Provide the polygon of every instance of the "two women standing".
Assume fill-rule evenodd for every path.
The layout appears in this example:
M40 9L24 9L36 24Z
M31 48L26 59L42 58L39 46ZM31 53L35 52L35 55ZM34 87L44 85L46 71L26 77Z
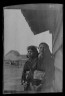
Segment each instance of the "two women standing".
M35 91L38 91L36 90L40 91L40 88L42 91L45 87L46 86L47 86L49 82L49 85L51 81L51 77L53 77L54 68L53 64L53 60L52 55L49 49L49 46L45 43L41 43L39 46L39 54L35 46L30 46L27 48L28 54L28 59L24 66L23 74L22 77L22 81L27 82L27 84L25 88L24 87L25 91L27 91L31 89L30 83L32 85L32 89ZM45 72L44 78L42 80L39 78L34 78L35 72L36 70L38 75L39 72L37 71L40 71L42 75L42 71L44 74Z

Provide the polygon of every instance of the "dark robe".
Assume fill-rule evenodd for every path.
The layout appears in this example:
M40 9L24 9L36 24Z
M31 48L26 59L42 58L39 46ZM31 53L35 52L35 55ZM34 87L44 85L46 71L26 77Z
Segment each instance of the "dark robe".
M30 59L25 63L22 76L22 80L27 81L27 88L24 90L28 90L30 85L31 82L32 84L33 85L38 85L42 82L40 80L36 80L35 78L35 80L33 79L34 71L37 70L38 58L34 58L36 59ZM26 77L26 72L29 71L29 74L27 78Z
M26 81L26 72L29 71L30 72L29 77L31 77L32 80L32 76L31 76L34 71L35 69L36 71L37 65L37 59L39 58L34 58L36 59L28 59L25 64L24 67L22 77L23 80Z
M45 71L45 83L44 80L42 82L44 83L43 88L45 88L47 86L51 86L53 78L54 78L54 62L53 57L50 51L51 50L46 50L44 54L43 52L38 58L38 68L37 66L38 70Z

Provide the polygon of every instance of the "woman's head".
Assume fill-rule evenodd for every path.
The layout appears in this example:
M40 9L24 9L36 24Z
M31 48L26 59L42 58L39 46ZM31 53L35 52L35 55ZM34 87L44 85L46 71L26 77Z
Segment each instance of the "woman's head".
M36 47L34 46L28 46L27 51L28 51L27 56L30 58L34 58L38 57L38 52Z
M44 52L45 52L45 50L49 49L49 48L48 44L47 44L43 42L39 44L39 53Z

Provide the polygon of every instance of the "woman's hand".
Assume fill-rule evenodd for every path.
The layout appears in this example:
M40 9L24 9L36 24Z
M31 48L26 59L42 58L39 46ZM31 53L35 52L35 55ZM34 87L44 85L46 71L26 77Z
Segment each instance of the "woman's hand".
M27 82L26 82L23 80L21 84L25 87L27 86Z
M37 86L35 85L33 86L34 88L33 87L34 91L37 91L39 87L40 89L42 86L42 84L41 84Z
M21 81L22 86L25 82L24 80L21 80Z

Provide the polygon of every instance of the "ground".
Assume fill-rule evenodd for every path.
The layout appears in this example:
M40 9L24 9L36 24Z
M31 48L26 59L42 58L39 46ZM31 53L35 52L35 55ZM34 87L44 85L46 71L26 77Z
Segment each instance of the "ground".
M3 79L4 82L3 87L4 87L4 91L13 91L11 90L16 91L23 91L23 88L21 84L21 78L23 69L23 65L18 67L19 66L9 65L5 65L4 63L4 67L3 70L4 68L3 73L4 73L3 76L4 81Z
M22 93L23 91L24 90L22 85L21 84L21 78L23 69L24 63L23 64L18 67L19 66L9 65L4 64L3 69L3 82L4 80L3 86L3 90L5 94L7 91L9 92L10 90L12 93L16 93L14 92L18 93ZM52 87L48 86L46 89L43 90L45 91L41 90L44 92L54 92ZM6 91L6 92L5 93L5 91ZM34 92L33 91L33 93L34 93Z

